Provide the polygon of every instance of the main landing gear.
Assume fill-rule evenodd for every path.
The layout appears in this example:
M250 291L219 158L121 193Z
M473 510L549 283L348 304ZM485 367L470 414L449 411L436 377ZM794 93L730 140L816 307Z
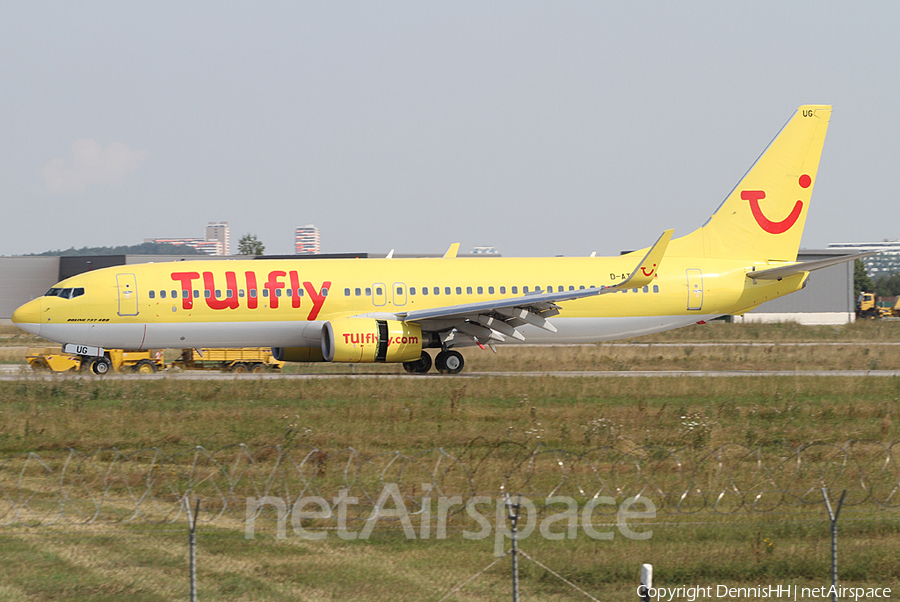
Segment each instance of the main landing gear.
M452 349L439 352L435 359L435 368L442 374L457 374L464 368L464 360L462 355L458 352Z
M434 367L442 374L457 374L464 368L464 360L462 355L458 352L454 350L446 350L438 353L434 361ZM432 368L432 361L431 357L424 349L419 360L403 363L404 370L411 374L425 374Z

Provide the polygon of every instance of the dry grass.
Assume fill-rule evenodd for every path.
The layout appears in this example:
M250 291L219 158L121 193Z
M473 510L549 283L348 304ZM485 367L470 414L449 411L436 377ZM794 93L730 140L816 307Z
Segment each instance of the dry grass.
M256 451L266 445L309 445L336 452L351 446L366 455L398 450L411 455L440 446L463 458L471 441L511 441L530 449L540 443L578 453L606 445L625 450L648 444L668 446L777 443L794 446L815 440L841 444L851 439L887 442L900 441L900 379L812 377L664 378L562 378L548 377L378 380L241 380L203 381L73 378L0 382L0 458L31 450L53 459L55 450L71 445L85 452L115 446L127 452L154 445L173 455L199 444L213 450L242 441ZM449 540L408 541L394 528L379 528L369 541L342 541L332 534L322 542L274 538L272 526L262 525L255 540L244 540L241 526L229 520L200 530L200 599L243 600L433 600L492 562L493 541L467 541L459 533L468 526L461 517L452 523ZM820 506L807 512L794 508L790 513L663 516L649 541L595 541L580 533L577 540L550 541L532 535L522 546L535 557L602 600L631 600L640 563L654 563L658 585L828 584L829 564L828 523ZM0 600L167 600L187 597L187 536L181 522L176 527L144 525L0 527ZM759 346L701 347L698 335L675 346L623 347L503 348L498 356L478 350L468 352L471 369L538 369L551 363L569 370L720 366L724 369L863 366L877 358L882 369L894 365L895 348L863 345L794 347L773 342ZM900 581L900 539L896 511L878 512L869 507L845 507L840 527L841 580L844 585L890 587ZM523 558L522 593L527 600L579 600L584 598ZM451 600L486 601L509 596L508 563L505 559ZM479 470L485 481L497 481L513 459L511 454L497 454ZM707 328L723 341L747 332L725 324ZM883 343L900 337L882 330L875 332ZM803 338L792 327L786 337L799 343ZM0 477L0 486L9 487L10 472ZM889 323L854 325L868 330ZM861 331L844 331L853 340Z

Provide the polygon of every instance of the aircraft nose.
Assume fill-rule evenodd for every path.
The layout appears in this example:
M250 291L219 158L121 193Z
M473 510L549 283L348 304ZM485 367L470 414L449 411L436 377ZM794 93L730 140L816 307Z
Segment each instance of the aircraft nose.
M33 334L40 335L41 317L41 300L38 298L24 304L15 310L12 316L12 321L20 328Z

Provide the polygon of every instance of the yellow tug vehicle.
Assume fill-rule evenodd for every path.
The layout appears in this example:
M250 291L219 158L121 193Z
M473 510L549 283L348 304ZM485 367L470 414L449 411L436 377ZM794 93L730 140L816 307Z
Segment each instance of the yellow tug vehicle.
M107 350L102 358L90 357L76 354L64 353L59 347L40 347L27 349L26 360L32 369L40 371L67 372L78 372L90 368L94 373L104 374L111 370L118 373L124 373L131 372L141 374L152 374L165 367L161 350L133 350L111 349Z

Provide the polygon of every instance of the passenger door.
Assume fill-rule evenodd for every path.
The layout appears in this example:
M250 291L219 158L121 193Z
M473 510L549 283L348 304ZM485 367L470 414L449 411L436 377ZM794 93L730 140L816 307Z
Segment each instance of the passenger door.
M139 314L138 305L138 299L136 283L136 278L134 274L119 274L116 276L118 292L118 316L135 316Z
M688 290L687 310L702 310L703 298L703 283L702 270L693 268L686 270Z

